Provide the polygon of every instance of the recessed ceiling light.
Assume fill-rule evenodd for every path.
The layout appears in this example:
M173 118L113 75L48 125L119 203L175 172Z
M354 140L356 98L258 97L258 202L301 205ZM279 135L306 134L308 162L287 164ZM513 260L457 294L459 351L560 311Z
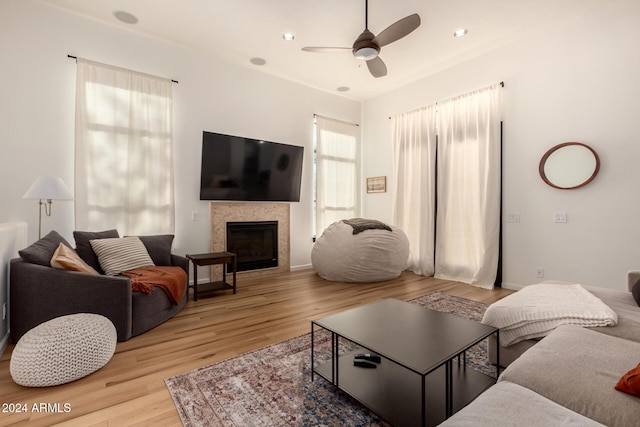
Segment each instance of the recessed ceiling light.
M350 88L345 86L342 86L337 88L337 91L342 92L346 92L350 90Z
M293 41L295 38L294 34L290 33L284 33L282 36L285 41Z
M255 57L250 59L250 62L255 65L261 66L266 64L266 60L262 58L259 57Z
M124 11L114 11L113 14L115 18L124 23L129 24L135 24L138 22L138 18L132 14L128 12Z
M468 32L468 30L463 28L457 30L453 33L454 37L461 37L465 36Z

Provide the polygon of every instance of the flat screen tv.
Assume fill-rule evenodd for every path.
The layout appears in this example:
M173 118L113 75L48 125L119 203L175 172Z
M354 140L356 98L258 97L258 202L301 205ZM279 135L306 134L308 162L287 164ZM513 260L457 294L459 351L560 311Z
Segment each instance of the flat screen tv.
M200 200L266 201L299 202L303 160L303 147L203 131Z

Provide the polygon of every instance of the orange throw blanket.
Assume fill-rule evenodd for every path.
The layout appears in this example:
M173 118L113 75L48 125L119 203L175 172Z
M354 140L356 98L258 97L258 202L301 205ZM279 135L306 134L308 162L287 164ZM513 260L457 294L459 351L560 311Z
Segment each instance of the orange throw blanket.
M130 278L132 291L150 294L155 286L159 287L165 291L174 304L178 304L184 294L187 283L187 274L182 268L173 266L154 266L130 270L122 273L122 275Z

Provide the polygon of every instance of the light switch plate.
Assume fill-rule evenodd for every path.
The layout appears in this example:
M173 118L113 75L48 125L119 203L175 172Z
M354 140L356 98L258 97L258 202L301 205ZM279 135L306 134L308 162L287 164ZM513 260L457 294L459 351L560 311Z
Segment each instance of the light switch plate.
M507 216L507 222L520 222L520 214L518 213L508 213Z
M553 218L555 223L566 223L567 221L567 214L564 212L554 212L554 214Z

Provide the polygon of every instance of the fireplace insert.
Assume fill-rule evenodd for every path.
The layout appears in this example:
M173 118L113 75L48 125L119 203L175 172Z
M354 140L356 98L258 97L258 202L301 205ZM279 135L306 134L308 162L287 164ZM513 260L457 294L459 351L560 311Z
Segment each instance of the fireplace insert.
M227 251L237 254L237 271L245 271L276 267L278 266L278 221L254 221L250 222L226 222L227 240ZM231 272L228 265L226 270Z

